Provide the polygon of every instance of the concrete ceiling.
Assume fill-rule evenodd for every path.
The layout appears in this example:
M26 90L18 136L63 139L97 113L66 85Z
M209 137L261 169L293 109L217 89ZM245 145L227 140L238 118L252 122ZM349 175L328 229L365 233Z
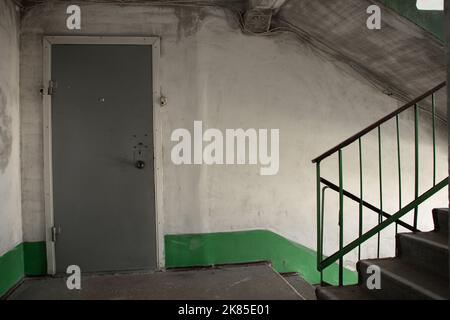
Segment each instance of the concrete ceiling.
M433 36L420 27L378 2L369 0L329 0L325 1L309 0L288 0L279 11L272 23L297 29L301 36L328 53L335 59L345 62L350 65L367 79L386 93L394 95L401 100L408 101L424 93L446 80L446 62L444 45ZM382 30L369 30L366 26L368 15L366 11L371 4L378 4L382 9ZM446 96L444 90L437 100L440 117L446 117Z

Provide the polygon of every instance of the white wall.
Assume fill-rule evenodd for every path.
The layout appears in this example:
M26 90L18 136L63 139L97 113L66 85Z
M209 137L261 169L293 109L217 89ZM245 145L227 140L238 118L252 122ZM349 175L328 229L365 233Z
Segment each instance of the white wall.
M42 34L136 35L156 35L162 38L161 75L162 91L170 101L163 111L164 163L164 230L165 234L194 233L255 229L270 229L308 247L315 249L316 219L315 168L311 162L313 158L399 106L398 102L372 88L346 67L336 64L290 35L271 37L244 36L228 13L217 9L196 10L132 6L88 5L82 7L82 32L70 32L65 29L65 7L58 5L48 5L34 8L23 20L21 58L23 149L23 213L25 240L30 241L44 240L42 125L42 105L39 90L42 84ZM174 166L170 159L172 131L178 128L192 129L194 120L203 120L207 128L280 128L280 170L277 176L263 177L259 175L259 166ZM388 163L395 155L393 126L387 126L383 138L387 147L385 164L386 183L385 192L385 211L394 212L397 206L396 197L392 197L387 187L396 190L396 166L389 169ZM370 139L365 164L372 179L366 181L365 194L368 200L377 205L378 184L376 154L377 141ZM411 155L413 150L412 117L401 118L403 138L403 152L409 156L410 164L404 163L406 201L413 194L410 176L405 173L413 168ZM355 150L345 151L346 188L356 192L357 178L356 158L350 163L350 156ZM429 126L421 129L422 137L428 144L422 163L421 172L428 182L431 175ZM446 174L446 154L445 129L439 128L439 155L440 177ZM422 226L431 228L431 207L446 205L444 194L423 211ZM337 233L329 231L326 242L327 254L335 247ZM324 164L323 174L336 181L336 174L330 171L338 167L336 163ZM330 216L337 216L336 197L329 196L333 206L326 206ZM357 210L346 214L347 225L356 225ZM376 222L376 216L369 212L370 223ZM374 244L364 250L374 253ZM336 222L327 220L328 229ZM355 256L348 255L349 263L355 260Z
M0 0L0 256L20 243L22 239L21 196L20 157L20 124L19 101L19 15L12 1L8 0Z

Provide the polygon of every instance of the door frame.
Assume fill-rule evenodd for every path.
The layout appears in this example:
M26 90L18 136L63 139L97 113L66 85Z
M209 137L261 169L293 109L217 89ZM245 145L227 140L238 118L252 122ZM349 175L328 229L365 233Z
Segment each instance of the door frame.
M148 37L92 36L44 36L43 41L43 84L42 88L43 104L43 127L44 167L45 217L45 227L47 262L47 273L54 276L56 272L56 261L55 244L52 240L52 228L54 225L53 190L53 182L52 135L52 102L51 95L48 94L51 79L52 45L59 44L76 44L131 45L144 45L151 46L152 50L153 118L154 154L154 168L156 231L157 268L162 270L165 266L164 258L163 209L163 189L162 132L161 93L159 67L160 55L160 38L152 36Z

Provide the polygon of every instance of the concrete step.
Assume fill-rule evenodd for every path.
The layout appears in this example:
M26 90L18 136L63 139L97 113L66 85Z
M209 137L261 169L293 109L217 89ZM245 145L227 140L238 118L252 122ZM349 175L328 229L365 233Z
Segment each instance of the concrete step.
M370 293L379 299L392 300L421 300L432 299L441 300L450 298L449 289L449 283L448 278L444 278L427 270L406 262L399 258L390 258L388 259L383 259L363 260L357 263L357 267L361 281L361 285L365 285L370 274L367 273L367 268L372 265L378 266L381 271L381 290L371 290Z
M283 276L286 280L301 296L305 298L305 300L317 300L315 292L315 287L302 278L297 274L283 274Z
M439 209L434 209L432 215L433 213L433 218L435 227L435 231L444 233L448 234L449 224L448 217L449 213L448 212L448 208L443 208Z
M350 285L352 286L336 287L337 286L318 287L316 290L317 299L320 300L373 300L377 298L371 294L370 291L359 285Z
M418 267L419 268L438 275L448 279L449 275L449 257L448 234L440 232L428 232L424 233L411 233L399 234L397 237L397 256L407 263Z

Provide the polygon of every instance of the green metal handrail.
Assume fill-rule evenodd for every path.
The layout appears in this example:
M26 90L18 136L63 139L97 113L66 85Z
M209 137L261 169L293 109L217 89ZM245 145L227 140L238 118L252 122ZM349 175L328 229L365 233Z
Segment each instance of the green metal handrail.
M316 164L334 154L339 150L344 148L357 140L368 133L377 128L382 124L393 118L397 115L414 106L421 101L429 97L436 92L446 86L446 82L443 82L434 88L398 109L387 115L378 121L369 126L362 130L358 133L339 144L321 155L313 160L311 161Z
M321 262L318 267L319 271L322 271L326 268L351 251L393 223L397 221L406 214L417 206L425 201L443 188L448 185L448 177L447 177L427 191L420 196L415 200L411 202L389 218L385 220L375 227L365 233L359 238L350 243L344 247L334 254L330 256Z
M399 225L411 231L417 231L418 215L418 206L448 184L448 177L437 184L436 183L436 112L435 93L446 86L446 81L437 86L359 132L313 160L316 166L317 217L317 266L323 279L323 270L339 260L339 285L343 285L343 259L346 254L358 247L358 259L361 259L361 244L377 234L377 257L380 257L380 250L381 232L388 226L395 223L395 231L397 235ZM399 209L395 214L391 215L383 211L383 187L382 152L382 125L394 117L396 122L397 144L397 156L399 192ZM419 196L419 109L419 102L431 96L431 106L433 146L433 187ZM402 183L399 114L411 108L414 108L414 163L414 200L406 206L402 206ZM380 196L379 208L363 200L363 178L362 137L377 129L378 143L379 188ZM339 250L323 261L323 247L324 201L326 187L339 193ZM358 197L344 190L343 161L343 149L358 140L360 188L360 196ZM359 203L359 232L358 238L344 247L344 197ZM321 162L337 152L338 158L339 181L338 186L321 177ZM377 226L363 234L364 207L378 213L378 222ZM412 210L414 210L413 227L407 224L399 219ZM321 184L326 186L321 197Z
M344 196L360 204L360 206L364 207L386 218L390 218L392 215L382 210L367 202L356 196L344 189L343 190ZM334 191L339 192L339 187L327 180L321 177L321 183L325 185L322 191L322 214L321 212L322 220L322 224L323 226L324 206L324 188L330 189ZM415 232L421 231L416 228L402 221L396 222L401 226L410 231ZM360 237L362 234L362 228L360 228Z

